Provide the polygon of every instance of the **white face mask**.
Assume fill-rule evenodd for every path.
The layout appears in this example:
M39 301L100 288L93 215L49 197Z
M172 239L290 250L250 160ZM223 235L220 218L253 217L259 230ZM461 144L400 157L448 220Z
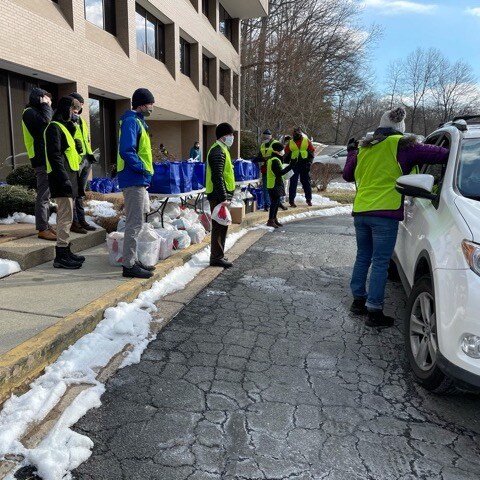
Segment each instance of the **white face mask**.
M284 156L285 155L285 151L283 149L280 153L279 151L280 155Z
M234 135L228 135L224 137L223 142L229 149L233 144L234 142Z

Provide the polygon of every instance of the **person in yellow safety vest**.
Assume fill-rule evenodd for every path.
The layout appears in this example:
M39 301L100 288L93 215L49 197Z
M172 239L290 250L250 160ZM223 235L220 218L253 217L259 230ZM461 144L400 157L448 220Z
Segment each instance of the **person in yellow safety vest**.
M211 147L208 152L206 162L206 192L212 212L217 205L221 204L227 207L235 189L235 179L232 161L229 150L233 144L234 140L234 129L229 123L222 123L216 126L216 136L217 140ZM224 268L229 268L233 265L224 257L226 235L227 237L228 226L224 226L213 220L212 221L210 266L218 266Z
M270 198L268 194L267 183L267 161L272 154L272 150L271 146L274 140L273 139L272 132L267 128L262 134L262 142L258 153L256 157L252 161L259 164L260 168L262 183L264 202L264 210L268 212L270 205Z
M73 137L80 140L83 148L81 153L82 159L79 172L79 181L82 185L84 191L92 169L92 163L96 162L90 143L89 134L89 130L87 122L80 115L83 109L84 101L83 97L78 92L74 92L69 95L80 102L80 109L74 111L72 119L76 127L76 135ZM74 210L71 231L77 233L85 234L89 231L96 231L95 227L86 222L82 197L76 197L74 204Z
M385 289L390 261L396 241L399 223L404 217L403 197L395 189L396 181L399 176L411 173L413 168L425 164L446 164L450 152L442 147L418 143L416 137L404 135L406 113L404 107L397 107L384 113L374 134L363 139L360 144L352 138L347 145L347 160L342 174L345 181L356 181L357 192L354 200L353 211L357 248L357 252L350 285L353 297L350 311L357 315L367 315L365 322L366 327L386 328L394 325L394 318L383 314ZM366 283L370 265L371 269L367 293Z
M53 112L51 105L51 94L40 88L34 87L31 92L28 103L22 115L22 126L24 142L26 150L36 177L36 187L35 220L38 237L45 240L56 241L56 232L48 223L50 212L50 193L48 185L48 177L46 172L45 157L44 131L51 119Z
M83 187L79 183L79 178L78 174L81 157L82 146L80 141L74 139L76 128L72 120L73 109L79 109L79 101L69 96L65 96L60 99L51 121L44 132L46 168L51 196L55 199L57 206L57 240L54 263L54 268L75 269L80 268L85 260L83 256L73 254L70 249L70 231L73 215L73 203L75 198L80 195L84 195Z
M137 254L137 236L144 222L144 210L150 206L145 204L148 198L147 188L150 184L153 173L153 157L150 136L148 126L145 121L145 117L149 117L152 113L155 100L153 95L147 88L139 88L132 94L132 109L125 112L120 119L119 144L117 159L117 170L119 186L123 192L126 215L123 252L123 267L122 276L132 278L151 278L155 267L151 265L145 265L138 261Z
M277 215L281 199L285 194L285 189L283 175L292 170L297 161L295 158L285 169L282 165L283 161L284 148L281 142L275 141L271 144L272 154L267 162L267 187L271 202L269 212L269 218L266 226L276 228L283 226L278 220Z
M314 155L315 150L313 144L302 132L300 126L293 129L293 137L285 147L285 160L287 164L292 160L298 160L293 169L293 174L290 179L289 192L289 205L294 208L298 206L294 203L297 192L297 186L299 178L303 188L307 205L312 207L312 191L310 174L310 170Z

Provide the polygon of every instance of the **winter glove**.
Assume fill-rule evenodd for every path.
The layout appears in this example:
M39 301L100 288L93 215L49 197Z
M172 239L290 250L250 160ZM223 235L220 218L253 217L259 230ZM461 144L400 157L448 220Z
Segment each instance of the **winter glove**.
M83 151L83 145L80 139L74 139L76 150L77 152L81 154Z
M354 150L358 150L358 147L359 141L352 137L353 138L350 138L347 144L347 152L353 151Z
M93 163L98 163L96 157L92 154L87 154L86 157L88 161L92 164Z

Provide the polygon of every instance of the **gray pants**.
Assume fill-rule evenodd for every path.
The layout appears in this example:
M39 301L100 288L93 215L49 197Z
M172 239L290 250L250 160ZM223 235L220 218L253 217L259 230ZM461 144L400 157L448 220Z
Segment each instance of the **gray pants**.
M48 222L50 211L50 193L48 180L48 176L45 166L40 166L38 167L34 167L36 177L37 189L37 194L35 208L35 213L36 229L39 231L43 231L49 228Z
M72 222L73 214L73 199L69 197L59 197L55 199L57 204L57 225L56 229L57 235L57 247L68 247L70 240L70 230Z
M123 189L124 202L124 206L126 213L126 219L124 236L123 257L123 266L130 269L135 263L136 259L137 237L140 230L144 222L144 205L146 188L142 186L131 186Z

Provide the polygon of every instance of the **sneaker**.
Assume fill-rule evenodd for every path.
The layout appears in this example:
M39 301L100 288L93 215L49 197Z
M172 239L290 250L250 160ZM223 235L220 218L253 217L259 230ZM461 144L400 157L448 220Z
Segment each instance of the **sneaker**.
M289 202L290 207L295 208L297 208L297 205L293 202Z
M312 202L310 201L308 201L306 202L308 206L312 206Z
M368 313L368 317L365 323L366 326L371 327L382 328L386 328L390 327L394 325L394 317L386 316L383 312L383 310L369 310Z
M57 239L57 237L55 233L54 233L49 229L46 230L40 231L39 232L37 236L38 236L38 238L51 241L56 241Z
M216 266L224 268L229 268L233 266L233 264L232 263L227 261L223 258L224 259L210 260L210 266Z
M276 224L274 219L269 219L266 224L267 226L275 228L278 228L278 225Z
M356 315L366 315L368 312L367 308L365 305L366 299L360 298L356 299L354 299L350 307L350 312L351 312Z
M80 223L74 221L71 226L70 231L76 233L82 234L86 234L88 233L86 229L82 227Z
M133 278L142 278L147 279L152 277L153 273L142 268L137 264L134 264L131 268L123 267L122 277Z
M150 271L150 272L155 270L155 266L147 266L142 263L143 262L138 261L134 262L141 268L145 270Z

